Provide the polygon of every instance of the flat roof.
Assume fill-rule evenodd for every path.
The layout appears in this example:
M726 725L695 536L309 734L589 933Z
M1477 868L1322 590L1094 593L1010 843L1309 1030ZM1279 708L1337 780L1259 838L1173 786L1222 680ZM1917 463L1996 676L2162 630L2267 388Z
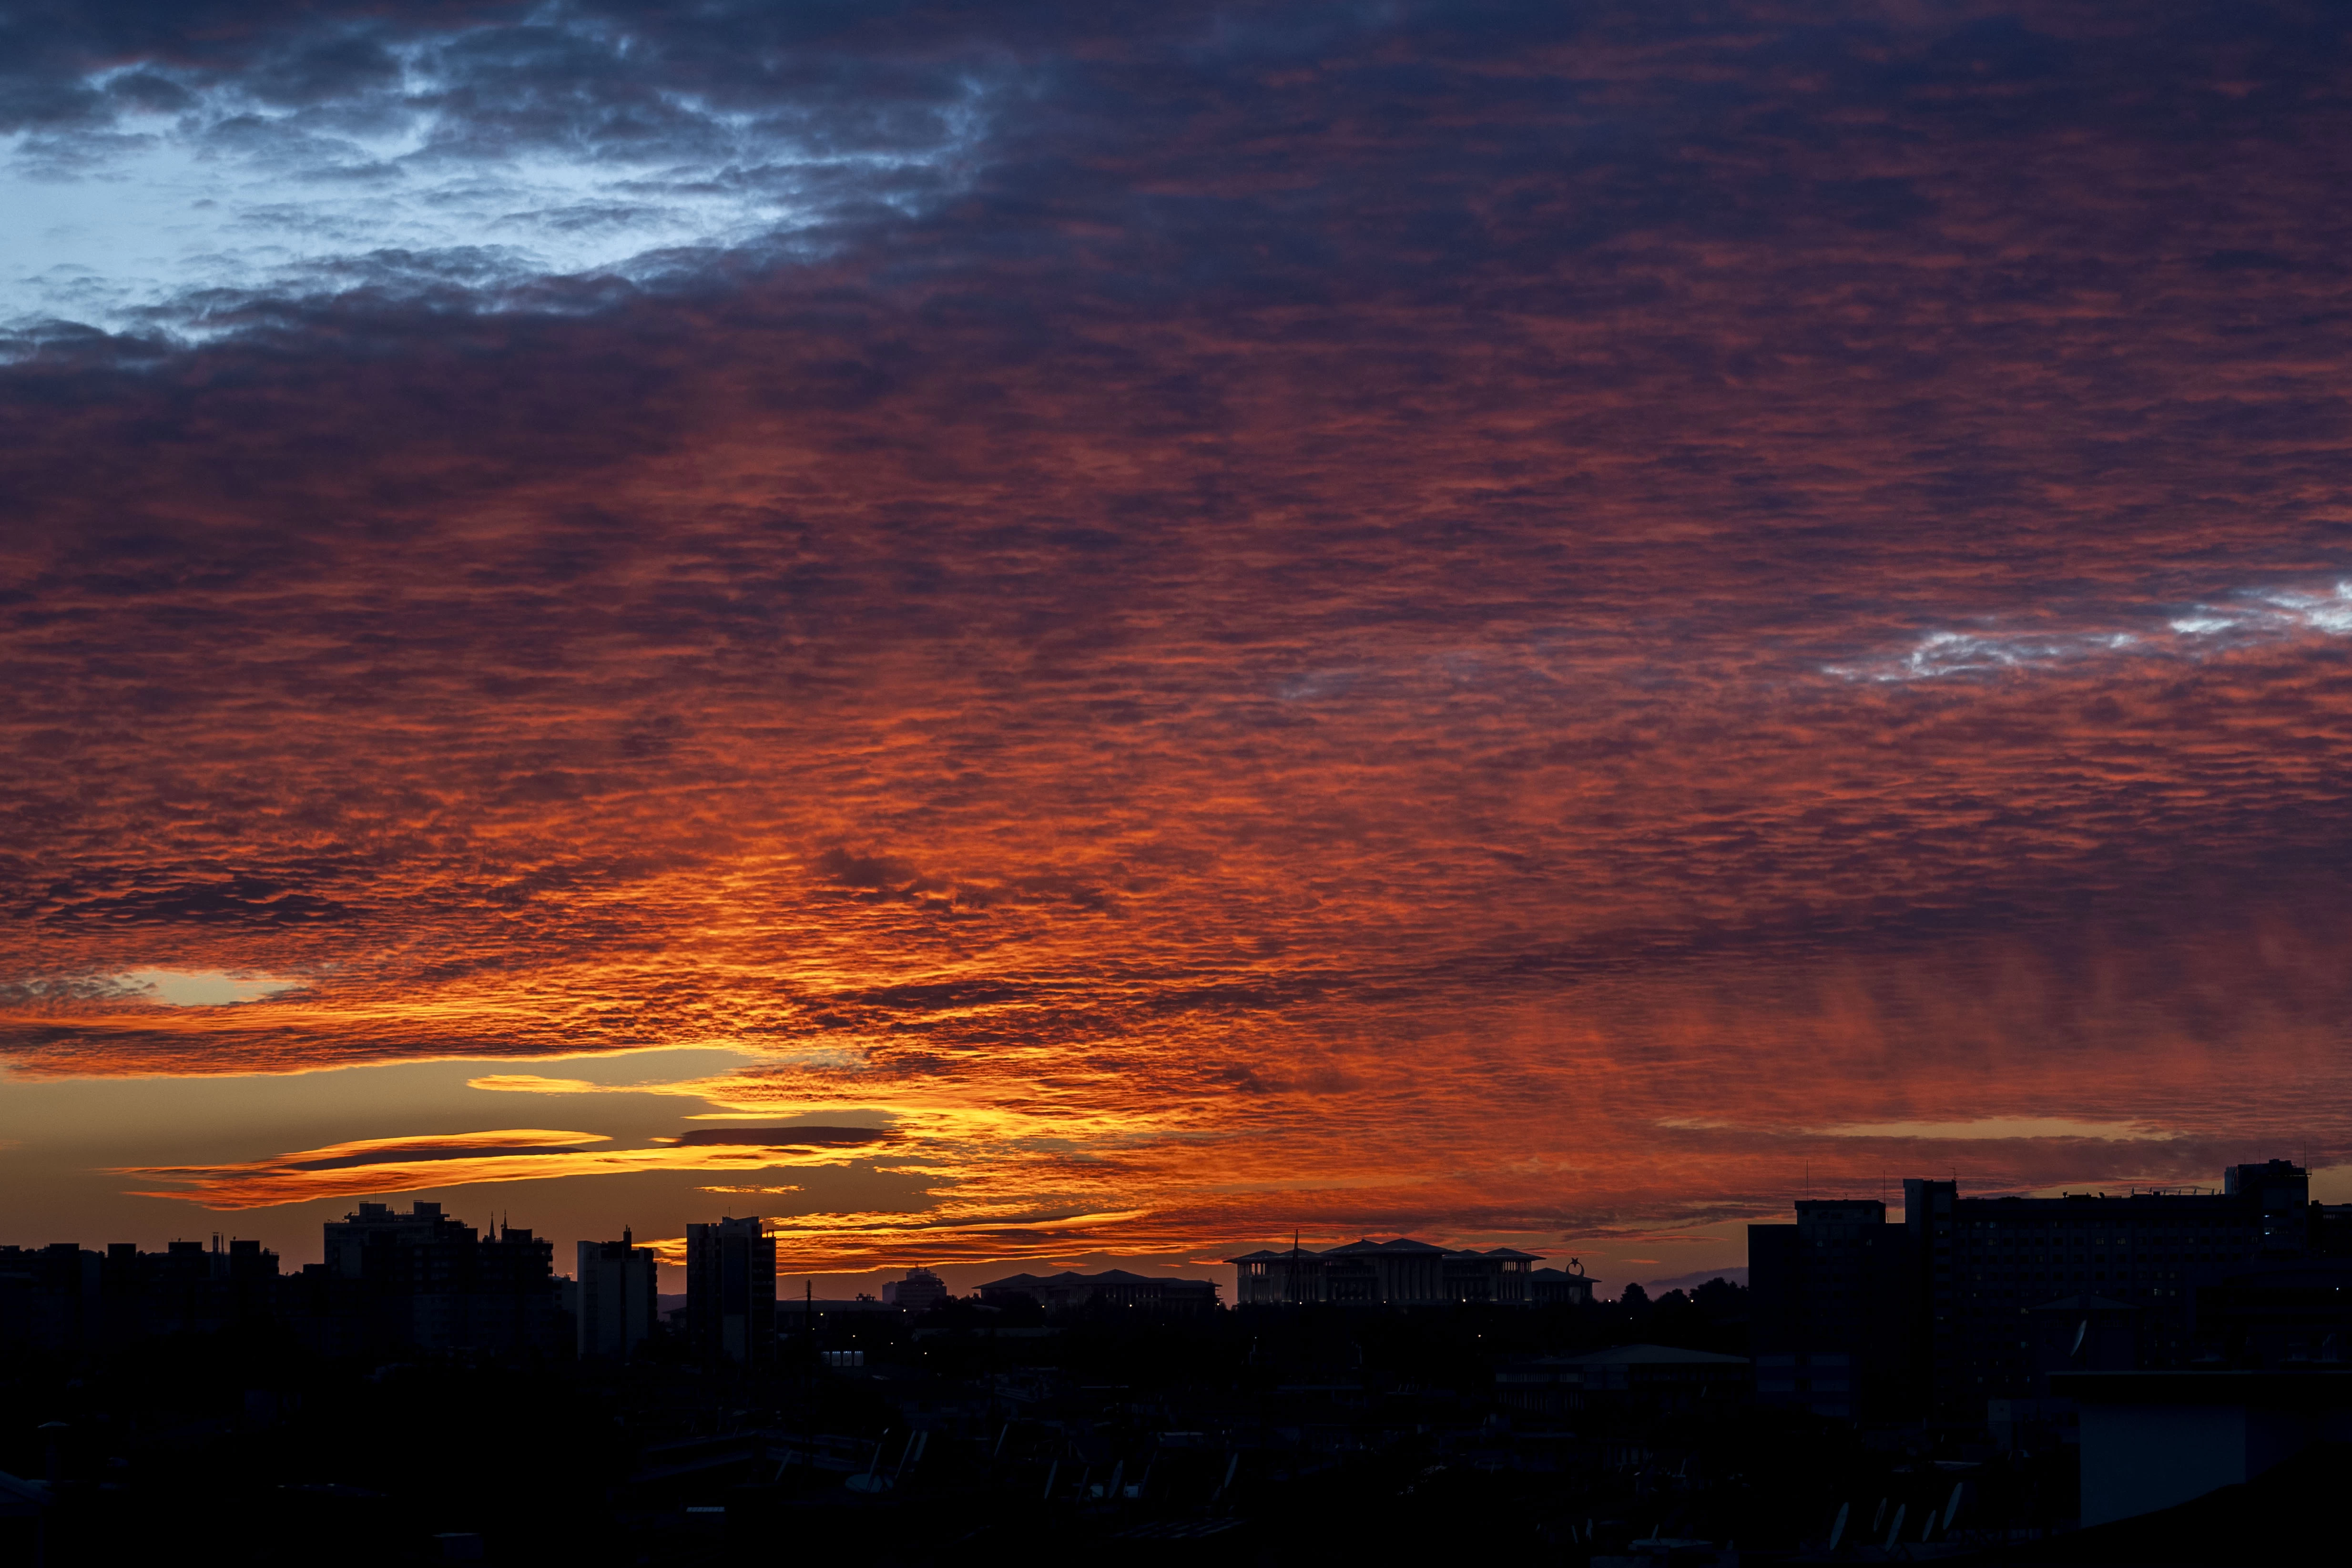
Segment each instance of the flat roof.
M2063 1372L2051 1373L2052 1392L2086 1405L2259 1405L2271 1407L2337 1409L2352 1405L2352 1365L2315 1365L2293 1370L2198 1369L2117 1372Z

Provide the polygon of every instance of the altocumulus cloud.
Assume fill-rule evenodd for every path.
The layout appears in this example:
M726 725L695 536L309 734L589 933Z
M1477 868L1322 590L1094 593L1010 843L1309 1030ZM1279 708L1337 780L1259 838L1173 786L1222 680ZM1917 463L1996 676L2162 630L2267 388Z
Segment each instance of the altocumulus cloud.
M356 291L496 304L535 281L593 274L645 281L675 275L719 251L784 247L851 214L919 211L958 190L1006 73L1001 58L851 61L743 6L709 8L682 38L647 30L628 14L557 6L425 13L422 25L332 6L206 53L165 34L147 51L51 37L51 74L37 78L22 64L0 116L0 326L51 321L200 335L244 323L257 302Z
M1137 1247L1404 1229L1541 1245L1571 1229L1613 1246L1778 1206L1801 1166L1874 1188L1883 1161L1955 1163L1973 1186L2189 1179L2307 1138L2315 1161L2352 1153L2342 1022L2352 1004L2352 640L2342 634L2352 152L2343 18L2235 7L1597 5L433 8L404 13L194 4L42 12L0 46L12 188L121 222L192 181L204 198L110 253L11 263L19 308L82 321L26 331L0 379L0 1047L22 1076L267 1073L441 1057L513 1099L622 1080L583 1053L687 1046L734 1053L667 1088L753 1130L887 1123L888 1142L799 1150L709 1142L341 1149L334 1126L144 1180L205 1201L273 1203L370 1184L673 1172L679 1184L807 1187L803 1256L998 1256L1012 1233ZM103 980L138 969L306 978L301 991L232 1006L162 1007ZM841 1165L888 1162L916 1214L824 1190Z

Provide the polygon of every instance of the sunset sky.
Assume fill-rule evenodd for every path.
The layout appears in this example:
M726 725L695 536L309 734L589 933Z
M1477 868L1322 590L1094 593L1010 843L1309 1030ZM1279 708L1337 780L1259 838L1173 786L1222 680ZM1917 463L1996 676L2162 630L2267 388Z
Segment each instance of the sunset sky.
M1741 1265L1747 1221L1931 1174L1980 1194L2213 1181L2237 1159L2307 1159L2320 1196L2352 1188L2352 23L2332 5L1945 4L557 5L0 1L0 1243L261 1237L298 1267L358 1197L427 1198L557 1238L673 1238L721 1212L771 1215L793 1283L934 1263L958 1285L1045 1261L1206 1273L1240 1249L1398 1235L1573 1258L1616 1287Z

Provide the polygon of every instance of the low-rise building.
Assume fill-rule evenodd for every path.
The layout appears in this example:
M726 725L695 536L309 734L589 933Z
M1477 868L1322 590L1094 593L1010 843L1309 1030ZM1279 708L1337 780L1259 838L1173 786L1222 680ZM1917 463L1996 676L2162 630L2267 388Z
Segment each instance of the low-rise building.
M2227 1486L2247 1482L2318 1443L2352 1443L2352 1368L2313 1368L2295 1371L2167 1371L2061 1373L2052 1379L2053 1394L2072 1401L2079 1412L2081 1521L2086 1528L2172 1507Z
M1643 1416L1729 1409L1747 1399L1751 1368L1747 1358L1649 1344L1633 1344L1578 1354L1528 1358L1507 1363L1496 1373L1496 1400L1507 1407L1538 1417L1569 1417L1599 1409Z
M1527 1294L1529 1304L1536 1306L1590 1306L1601 1280L1583 1273L1580 1263L1571 1260L1571 1269L1538 1268L1529 1271L1527 1277Z

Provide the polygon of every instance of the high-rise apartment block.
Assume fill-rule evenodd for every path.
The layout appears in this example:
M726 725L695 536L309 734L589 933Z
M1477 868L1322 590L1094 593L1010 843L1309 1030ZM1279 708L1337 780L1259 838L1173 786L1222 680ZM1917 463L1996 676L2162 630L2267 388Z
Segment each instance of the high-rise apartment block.
M1761 1400L1839 1420L1869 1420L1895 1415L1908 1405L1910 1392L1911 1324L1906 1311L1888 1310L1888 1303L1908 1300L1910 1269L1904 1226L1885 1224L1885 1205L1877 1200L1800 1200L1796 1224L1748 1226L1750 1307L1757 1391Z
M910 1311L925 1311L947 1300L950 1293L943 1280L929 1268L916 1268L908 1270L901 1280L883 1284L881 1300Z
M750 1216L688 1226L688 1329L690 1342L706 1361L753 1362L770 1359L774 1355L776 1325L776 1270L774 1240L763 1233L761 1218Z
M2352 1360L2352 1219L2309 1201L2306 1172L2284 1160L2230 1167L2220 1189L2179 1187L2045 1197L1962 1197L1954 1181L1906 1180L1903 1219L1889 1224L1878 1201L1800 1201L1795 1225L1752 1225L1748 1231L1757 1391L1761 1401L1841 1418L1985 1422L1990 1407L2044 1399L2053 1373L2201 1366L2267 1367Z
M324 1225L324 1262L307 1267L289 1283L286 1302L292 1326L316 1351L339 1354L395 1347L475 1352L556 1351L569 1339L552 1266L553 1245L520 1227L495 1226L481 1233L443 1214L440 1204L418 1201L404 1215L381 1203L362 1203L341 1221Z
M581 1358L623 1359L632 1355L655 1332L658 1313L656 1258L651 1248L635 1247L631 1231L626 1226L619 1242L578 1242L577 1247L577 1349Z

